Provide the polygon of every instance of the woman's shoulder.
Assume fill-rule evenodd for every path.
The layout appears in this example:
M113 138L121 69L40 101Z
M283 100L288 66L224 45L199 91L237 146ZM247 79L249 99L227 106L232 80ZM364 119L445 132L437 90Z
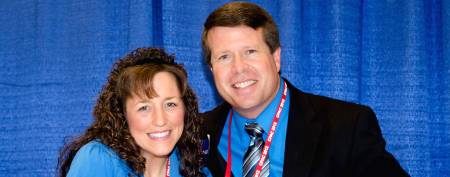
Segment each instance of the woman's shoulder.
M77 153L77 157L79 155L89 155L90 157L94 157L96 156L106 158L111 158L115 159L119 157L118 156L116 152L108 146L102 143L98 140L93 140L89 142L81 147Z
M128 166L125 161L121 159L115 151L108 146L102 143L98 140L93 140L81 147L75 156L72 162L67 176L128 176L128 173L131 173L132 171Z

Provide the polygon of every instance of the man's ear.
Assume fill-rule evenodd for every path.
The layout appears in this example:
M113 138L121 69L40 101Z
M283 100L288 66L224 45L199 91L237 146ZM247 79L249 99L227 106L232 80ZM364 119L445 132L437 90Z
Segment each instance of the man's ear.
M281 56L281 47L279 47L273 52L272 56L273 54L275 64L277 69L277 72L280 72L280 67L281 63L280 62L281 58L280 60Z

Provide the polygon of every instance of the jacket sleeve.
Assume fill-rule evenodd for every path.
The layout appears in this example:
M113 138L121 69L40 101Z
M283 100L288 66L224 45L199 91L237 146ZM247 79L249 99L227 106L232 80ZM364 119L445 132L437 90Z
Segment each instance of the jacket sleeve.
M382 176L385 177L403 177L409 176L402 168L398 162L385 148L386 143L382 136L379 124L373 111L369 107L364 107L362 111L359 114L356 122L353 136L354 140L354 144L352 150L352 156L353 176L378 177Z

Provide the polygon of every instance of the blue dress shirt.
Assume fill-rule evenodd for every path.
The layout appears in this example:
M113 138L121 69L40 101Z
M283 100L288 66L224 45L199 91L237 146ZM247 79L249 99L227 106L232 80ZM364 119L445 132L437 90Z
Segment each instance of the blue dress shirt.
M276 96L260 115L257 116L256 119L248 119L240 115L236 111L232 110L233 114L231 130L231 148L232 166L231 168L234 176L242 176L242 168L244 155L248 148L251 139L244 129L246 123L255 122L259 124L264 130L263 138L265 142L272 122L281 99L284 83L284 79L279 79L281 80L279 89ZM288 119L290 98L288 89L285 105L283 109L269 150L270 166L270 177L282 177L283 171L284 157L286 134ZM223 158L227 161L228 131L229 113L223 129L219 144L218 149Z

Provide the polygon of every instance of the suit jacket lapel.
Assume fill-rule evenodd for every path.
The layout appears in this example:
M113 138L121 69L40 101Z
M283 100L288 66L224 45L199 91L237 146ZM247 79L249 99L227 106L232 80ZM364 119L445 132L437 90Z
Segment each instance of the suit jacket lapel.
M314 121L315 113L313 107L309 101L308 97L304 93L294 88L288 81L288 86L290 89L290 103L288 123L286 139L284 163L283 172L283 176L288 177L307 177L311 167L317 144L321 131L322 125Z
M208 160L207 164L209 169L213 176L224 176L226 168L226 162L218 150L217 146L220 140L221 136L228 113L231 107L228 103L223 103L215 109L207 113L206 114L205 119L210 119L206 121L207 128L206 126L207 131L211 137L210 145L210 149L208 155ZM233 176L233 174L230 175Z

